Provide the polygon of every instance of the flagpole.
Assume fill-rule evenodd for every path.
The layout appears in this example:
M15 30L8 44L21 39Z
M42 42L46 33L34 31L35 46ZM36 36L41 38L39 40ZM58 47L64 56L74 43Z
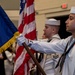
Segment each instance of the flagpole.
M42 68L39 64L37 60L36 60L34 56L29 49L25 42L24 41L23 45L26 50L33 60L39 69L39 71L43 74L41 75L46 75L46 74Z

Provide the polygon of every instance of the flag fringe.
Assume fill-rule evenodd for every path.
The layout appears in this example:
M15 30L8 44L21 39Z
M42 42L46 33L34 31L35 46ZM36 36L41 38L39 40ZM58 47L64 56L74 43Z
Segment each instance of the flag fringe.
M7 49L9 46L10 48L10 45L14 43L15 41L16 43L16 38L18 37L20 33L18 32L19 31L15 32L13 37L7 42L2 46L0 48L0 53L1 53Z

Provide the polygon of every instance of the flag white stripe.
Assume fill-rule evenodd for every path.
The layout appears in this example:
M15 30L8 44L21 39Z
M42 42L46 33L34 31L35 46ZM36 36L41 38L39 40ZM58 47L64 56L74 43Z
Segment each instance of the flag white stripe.
M16 65L14 67L14 74L18 68L19 68L22 63L23 63L26 51L24 49L21 54L17 59L15 63Z
M18 24L18 28L22 22L23 18L23 11L22 11L19 17L20 18Z
M34 21L30 23L29 24L24 26L23 34L26 34L27 32L27 34L31 32L35 29L35 21Z
M34 5L29 5L31 6L27 7L27 16L33 13L34 11Z

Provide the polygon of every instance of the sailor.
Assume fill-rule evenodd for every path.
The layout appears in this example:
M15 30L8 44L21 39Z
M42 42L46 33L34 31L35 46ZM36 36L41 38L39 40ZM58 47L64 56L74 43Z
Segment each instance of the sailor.
M57 20L53 18L49 19L46 19L44 31L43 29L44 33L45 38L46 37L47 40L48 38L47 42L51 42L49 43L54 42L60 40L60 37L58 33L60 26L60 20ZM43 59L40 63L46 74L47 75L55 75L56 70L55 69L55 65L56 65L58 60L60 56L60 54L56 53L52 53L48 54L44 54L44 58Z

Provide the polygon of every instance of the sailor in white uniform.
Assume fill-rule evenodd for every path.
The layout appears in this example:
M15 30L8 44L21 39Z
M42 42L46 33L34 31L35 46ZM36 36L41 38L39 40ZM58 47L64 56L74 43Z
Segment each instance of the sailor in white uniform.
M54 52L57 53L62 53L62 55L59 61L59 62L56 67L60 70L56 73L59 73L55 75L75 75L75 7L72 7L70 13L69 17L66 21L66 29L67 31L72 33L72 35L65 39L60 40L57 42L47 43L47 42L33 41L28 43L27 39L26 39L22 36L21 38L21 36L17 39L17 43L18 41L19 45L22 45L22 43L26 42L26 44L30 46L32 48L37 51L41 51L40 52L49 54Z
M44 31L44 36L45 34L46 39L48 39L47 42L54 42L60 40L60 35L59 37L58 33L60 26L60 20L58 20L51 18L52 19L47 19L45 23L45 27L43 31ZM44 70L46 74L47 75L55 75L55 65L56 65L58 60L60 56L60 54L54 53L50 54L44 54L44 57L40 63L40 64Z

